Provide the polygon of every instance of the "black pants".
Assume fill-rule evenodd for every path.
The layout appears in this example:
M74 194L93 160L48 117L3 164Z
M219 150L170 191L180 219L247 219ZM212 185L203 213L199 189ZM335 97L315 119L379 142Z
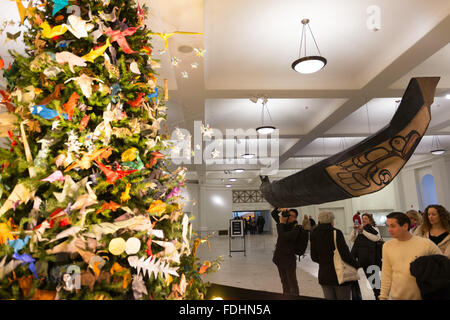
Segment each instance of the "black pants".
M278 269L282 285L283 290L283 294L295 295L299 295L299 288L296 275L296 264L282 265L284 264L276 264Z

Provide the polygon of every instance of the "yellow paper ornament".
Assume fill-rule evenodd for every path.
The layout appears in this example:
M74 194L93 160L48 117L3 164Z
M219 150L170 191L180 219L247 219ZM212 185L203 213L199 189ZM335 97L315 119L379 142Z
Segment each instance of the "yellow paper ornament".
M120 198L121 202L122 203L126 202L127 203L131 198L129 194L131 188L131 184L129 183L127 183L126 188L127 189L123 192L122 193Z
M109 252L114 255L119 255L123 253L125 251L126 247L126 243L124 239L119 237L120 238L115 238L110 241L109 246Z
M138 152L138 149L134 147L132 147L123 152L121 157L122 161L122 162L126 162L133 161L135 160L137 156L136 157L136 152Z
M152 202L147 212L151 214L161 216L165 211L167 206L166 202L165 204L162 200L157 200L153 202Z
M66 25L64 24L58 26L52 27L51 27L47 21L44 22L40 24L40 28L44 29L42 31L42 37L45 38L50 39L57 36L64 34L68 30Z

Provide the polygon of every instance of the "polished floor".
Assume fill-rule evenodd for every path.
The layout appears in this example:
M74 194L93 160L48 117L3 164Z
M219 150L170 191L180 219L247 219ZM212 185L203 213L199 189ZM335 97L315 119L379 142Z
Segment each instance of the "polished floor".
M206 243L200 246L196 255L202 260L210 260L222 255L223 260L219 271L201 276L204 280L213 283L263 291L282 293L282 288L277 269L272 260L273 253L276 241L276 236L269 234L258 234L254 235L247 235L245 240L246 248L246 255L242 252L232 252L230 258L229 253L229 240L228 236L214 236L209 239L210 243L210 249ZM312 261L310 257L308 244L308 248L305 254L297 264L297 275L300 291L300 295L305 296L324 298L323 293L317 279L318 273L318 264ZM364 275L362 269L359 269L361 281L359 281L362 294L363 300L374 300L374 296ZM243 250L244 246L244 242L243 238L238 238L231 241L232 250Z

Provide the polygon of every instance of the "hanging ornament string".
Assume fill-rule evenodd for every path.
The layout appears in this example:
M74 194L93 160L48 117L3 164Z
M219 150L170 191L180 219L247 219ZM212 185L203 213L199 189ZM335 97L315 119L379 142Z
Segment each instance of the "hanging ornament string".
M368 107L368 102L366 97L366 110L367 118L368 126L369 136L371 133L371 127L369 114Z

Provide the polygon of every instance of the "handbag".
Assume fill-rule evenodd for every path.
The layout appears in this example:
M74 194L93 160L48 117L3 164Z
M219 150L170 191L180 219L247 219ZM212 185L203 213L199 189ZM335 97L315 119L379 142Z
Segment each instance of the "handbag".
M360 279L357 269L343 261L340 255L337 247L336 236L336 230L334 230L334 242L335 248L333 258L334 265L339 285L340 284L350 281L355 281Z

